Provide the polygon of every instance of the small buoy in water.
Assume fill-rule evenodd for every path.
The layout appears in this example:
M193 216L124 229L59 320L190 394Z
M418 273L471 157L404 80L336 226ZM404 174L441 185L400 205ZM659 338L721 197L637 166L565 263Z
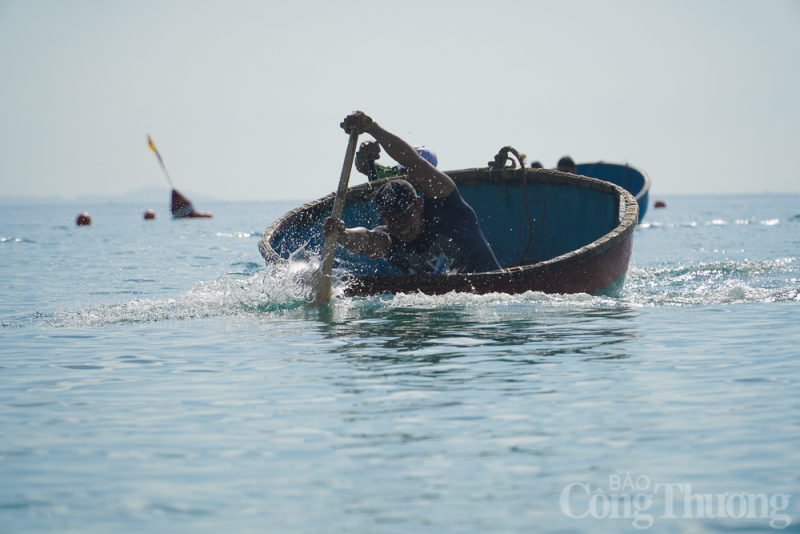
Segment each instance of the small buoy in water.
M666 204L664 200L659 199L655 201L654 208L666 208Z
M78 226L91 225L91 216L87 213L89 212L84 212L80 214L79 214L76 219L76 223Z
M152 209L147 209L144 213L143 218L146 220L153 220L156 218L156 214L154 210Z

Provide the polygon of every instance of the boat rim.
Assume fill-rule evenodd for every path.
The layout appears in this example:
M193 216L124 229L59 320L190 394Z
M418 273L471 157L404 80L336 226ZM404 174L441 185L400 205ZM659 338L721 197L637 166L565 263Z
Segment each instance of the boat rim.
M649 176L645 171L637 166L627 163L616 163L600 160L596 162L579 163L578 165L596 165L600 164L622 166L633 169L641 174L644 178L644 183L641 189L634 196L637 203L641 201L644 196L648 194L651 183Z

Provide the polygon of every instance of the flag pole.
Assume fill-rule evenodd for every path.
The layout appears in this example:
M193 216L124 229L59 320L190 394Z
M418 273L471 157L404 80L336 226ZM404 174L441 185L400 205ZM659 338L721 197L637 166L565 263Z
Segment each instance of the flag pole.
M175 189L173 185L164 163L149 134L148 133L147 139L148 137L148 144L150 149L155 152L156 155L163 171L171 189Z

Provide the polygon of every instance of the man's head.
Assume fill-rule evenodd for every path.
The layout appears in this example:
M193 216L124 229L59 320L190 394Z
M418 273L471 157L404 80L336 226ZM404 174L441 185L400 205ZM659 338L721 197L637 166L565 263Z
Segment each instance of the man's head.
M382 186L375 195L374 199L379 217L384 220L391 235L405 242L413 241L424 230L423 207L423 201L417 194L413 186L406 180L399 179L390 181Z
M558 161L557 168L558 171L576 174L577 170L575 163L570 156L564 156Z

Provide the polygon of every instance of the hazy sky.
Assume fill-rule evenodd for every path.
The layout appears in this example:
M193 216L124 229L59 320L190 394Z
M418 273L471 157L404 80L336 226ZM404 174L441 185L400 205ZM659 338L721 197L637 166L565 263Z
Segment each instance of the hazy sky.
M0 196L42 196L117 195L166 183L145 137L150 132L178 189L231 200L314 199L335 190L348 138L337 124L350 110L363 109L383 126L412 142L434 148L443 170L484 166L500 147L509 144L551 168L566 153L578 161L628 162L645 170L653 181L652 194L800 192L800 2L796 0L732 1L492 1L379 1L186 2L30 1L0 1ZM365 181L354 171L351 184Z

